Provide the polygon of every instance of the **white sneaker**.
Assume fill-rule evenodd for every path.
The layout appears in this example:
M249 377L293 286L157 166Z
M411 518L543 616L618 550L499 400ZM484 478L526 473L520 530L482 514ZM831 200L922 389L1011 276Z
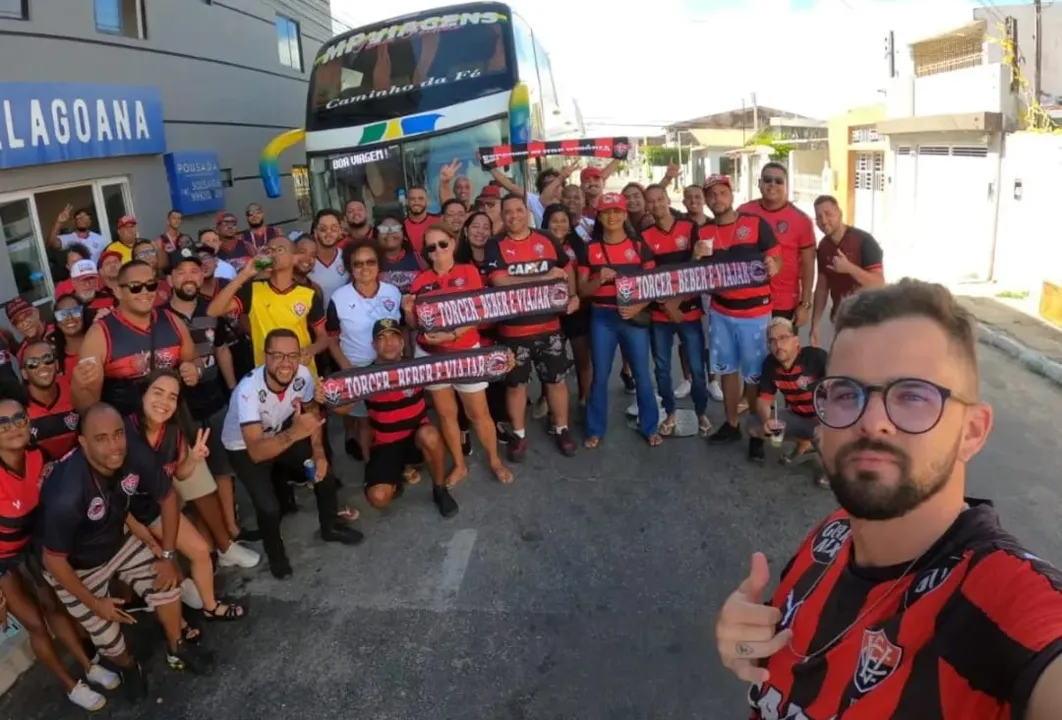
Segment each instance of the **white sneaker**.
M688 380L683 380L674 390L674 396L678 399L682 399L688 397L691 393L691 382Z
M261 557L259 553L236 542L232 542L228 549L224 552L218 552L218 564L223 567L238 567L246 569L254 568L260 563Z
M626 415L629 417L637 417L639 413L637 400L626 409ZM662 398L658 395L656 395L656 401L661 412L662 412Z
M194 583L190 578L185 578L180 585L182 603L195 610L199 610L203 609L204 605L202 598Z
M716 380L709 383L708 388L709 396L715 401L720 403L723 399L723 393L719 381Z
M78 681L74 688L68 694L68 699L75 704L88 711L93 712L100 710L106 705L106 699L83 681Z
M92 664L86 676L89 682L108 690L114 690L120 686L121 682L120 676L98 664Z

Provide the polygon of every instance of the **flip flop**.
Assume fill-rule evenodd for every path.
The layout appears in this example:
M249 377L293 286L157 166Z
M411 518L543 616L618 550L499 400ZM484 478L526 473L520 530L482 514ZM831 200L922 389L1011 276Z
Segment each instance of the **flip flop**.
M663 442L662 436L658 433L654 433L645 438L648 444L651 448L659 447Z
M338 511L337 515L343 522L350 522L360 518L360 512L357 508L353 508L349 507L344 507Z
M661 421L656 432L662 437L668 437L674 434L676 426L676 419L669 417Z
M497 468L492 468L492 472L493 472L497 481L502 484L510 484L514 482L514 476L511 470L504 466Z
M601 440L599 437L591 436L584 439L584 447L587 449L595 449L599 447Z

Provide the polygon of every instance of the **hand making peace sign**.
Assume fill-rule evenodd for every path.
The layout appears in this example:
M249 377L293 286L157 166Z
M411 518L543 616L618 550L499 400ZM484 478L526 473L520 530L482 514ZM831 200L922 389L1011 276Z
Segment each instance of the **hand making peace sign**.
M199 461L203 460L211 454L207 443L210 436L210 428L202 428L197 431L195 444L191 447L189 451L193 458Z

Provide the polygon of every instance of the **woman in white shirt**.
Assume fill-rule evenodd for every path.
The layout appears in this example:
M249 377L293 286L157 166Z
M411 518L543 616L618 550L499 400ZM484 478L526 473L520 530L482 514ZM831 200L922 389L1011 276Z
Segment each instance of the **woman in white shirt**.
M401 294L397 287L379 280L381 258L379 249L370 242L357 243L351 242L343 248L341 260L353 281L334 290L326 311L326 330L335 339L330 348L333 357L341 370L364 367L374 363L375 357L372 336L373 325L378 320L386 318L401 321ZM358 459L365 457L363 451L369 447L370 431L365 403L360 401L349 415L352 420L346 423L347 437L345 446L348 454Z

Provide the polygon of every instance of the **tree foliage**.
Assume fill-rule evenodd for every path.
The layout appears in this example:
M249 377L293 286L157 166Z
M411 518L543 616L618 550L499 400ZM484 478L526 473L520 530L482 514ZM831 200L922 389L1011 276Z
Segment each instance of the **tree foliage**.
M681 162L679 160L679 149L674 147L654 146L648 146L644 148L644 154L650 166L667 167L669 164L674 163L685 165L689 162L690 152L690 147L683 147Z
M791 152L795 149L795 145L786 142L785 138L770 127L762 129L751 137L746 144L746 146L764 146L772 148L771 160L782 161L786 160Z

